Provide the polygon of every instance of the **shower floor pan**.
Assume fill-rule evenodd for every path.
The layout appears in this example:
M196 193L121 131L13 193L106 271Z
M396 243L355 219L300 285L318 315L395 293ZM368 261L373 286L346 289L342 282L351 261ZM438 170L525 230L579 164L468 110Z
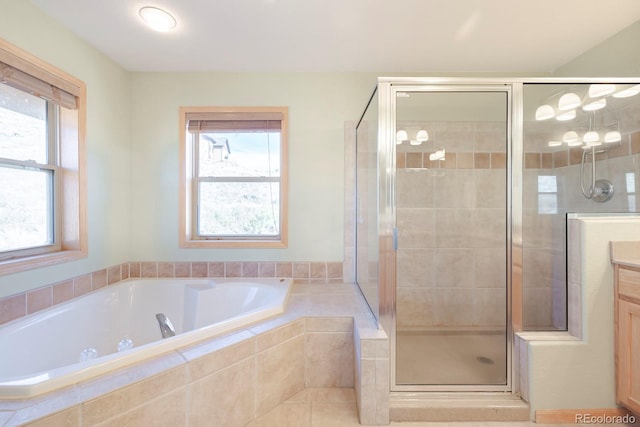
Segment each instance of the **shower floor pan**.
M506 383L506 345L504 332L480 331L396 331L396 383L400 385L498 385Z

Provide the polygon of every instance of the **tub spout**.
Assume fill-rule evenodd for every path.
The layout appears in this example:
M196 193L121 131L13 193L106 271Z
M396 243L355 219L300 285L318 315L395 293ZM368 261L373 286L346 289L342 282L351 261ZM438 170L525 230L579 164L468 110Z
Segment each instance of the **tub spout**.
M175 336L175 331L173 325L169 319L166 315L162 313L158 313L156 316L160 329L163 338L167 338Z

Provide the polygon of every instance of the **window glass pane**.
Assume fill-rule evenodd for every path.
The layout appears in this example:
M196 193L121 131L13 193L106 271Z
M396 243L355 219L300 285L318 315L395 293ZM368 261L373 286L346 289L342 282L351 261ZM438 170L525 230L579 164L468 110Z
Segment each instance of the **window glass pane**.
M0 167L0 228L0 251L5 251L36 247L52 243L53 227L51 203L52 183L52 171L46 171L18 169L14 168Z
M201 133L199 143L199 177L280 177L280 132L254 132L234 133Z
M567 290L570 281L566 273L571 270L567 253L567 213L609 213L638 212L634 193L640 171L633 145L639 129L640 96L634 95L636 83L616 83L611 81L606 84L572 83L524 83L523 88L523 108L522 112L524 167L522 174L522 231L523 237L522 272L523 301L522 312L523 330L567 330ZM613 183L614 195L610 201L596 201L589 190L593 180L608 180ZM595 166L595 177L591 175Z
M635 181L635 174L632 172L627 172L629 173L625 173L626 191L631 194L636 192L635 191L635 186L636 188Z
M558 210L557 195L555 194L549 194L539 193L538 196L538 214L542 215L545 214L557 214Z
M26 161L31 160L43 164L47 164L47 137L46 114L46 101L40 98L13 88L5 84L0 84L0 157Z
M556 176L547 176L543 175L538 177L538 193L557 193L557 181Z
M204 235L260 236L277 236L279 232L279 183L261 182L223 182L201 182L199 189L199 234Z

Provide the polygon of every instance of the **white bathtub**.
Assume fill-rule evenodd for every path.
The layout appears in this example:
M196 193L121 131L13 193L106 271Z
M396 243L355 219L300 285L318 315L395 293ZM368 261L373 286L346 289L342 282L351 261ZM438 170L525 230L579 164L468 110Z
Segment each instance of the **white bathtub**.
M131 279L68 302L0 326L0 398L24 398L47 392L97 376L126 365L232 330L283 312L292 284L292 279ZM163 340L156 313L164 313L173 325L176 335ZM131 340L133 348L118 351L118 346L124 340ZM96 354L96 358L80 361L83 356Z

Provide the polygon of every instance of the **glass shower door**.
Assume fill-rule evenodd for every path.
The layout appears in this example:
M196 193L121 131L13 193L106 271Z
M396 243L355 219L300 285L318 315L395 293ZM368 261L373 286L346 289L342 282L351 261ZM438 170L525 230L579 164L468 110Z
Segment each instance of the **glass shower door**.
M508 224L508 159L510 92L503 86L476 88L403 88L398 86L394 89L396 110L395 121L395 216L397 233L394 354L396 390L450 389L505 390L508 386L509 365L507 252L509 239Z

